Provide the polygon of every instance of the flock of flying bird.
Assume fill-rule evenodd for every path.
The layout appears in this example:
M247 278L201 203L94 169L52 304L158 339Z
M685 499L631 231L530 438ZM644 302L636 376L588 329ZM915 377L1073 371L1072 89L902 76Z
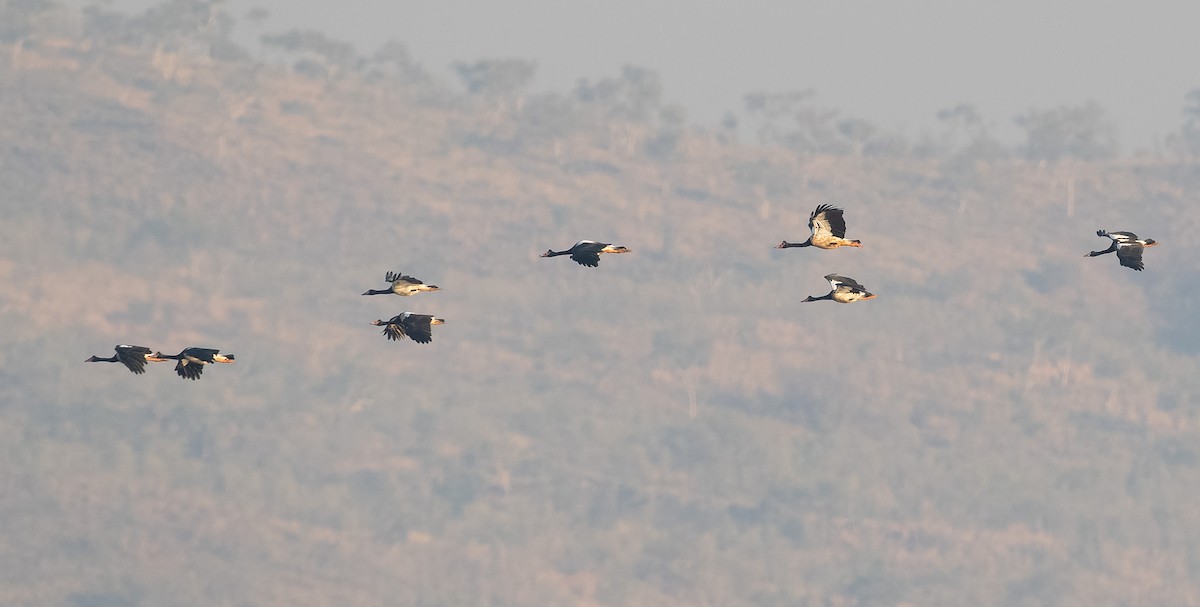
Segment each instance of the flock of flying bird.
M218 349L195 347L188 347L176 355L165 355L160 352L152 352L150 348L144 346L120 344L114 347L116 352L112 357L104 358L93 355L85 362L120 362L135 374L144 374L146 362L160 362L173 359L177 361L175 371L182 378L194 380L199 379L206 364L215 363L232 364L236 357L232 354L221 355Z
M206 365L212 363L234 363L234 354L222 355L218 349L195 347L188 347L176 355L165 355L144 346L122 344L115 346L115 354L107 359L92 355L86 362L120 362L135 374L144 374L147 362L177 361L175 371L182 379L198 380ZM811 234L805 242L793 243L784 240L775 248L814 247L822 249L863 246L860 241L847 239L844 210L822 203L810 215L808 224ZM432 342L432 325L445 324L445 319L405 311L387 320L374 320L370 324L384 327L382 333L389 340L398 341L407 337L420 344ZM1097 236L1109 238L1112 242L1106 250L1088 252L1084 257L1093 257L1115 252L1120 265L1140 271L1144 268L1142 257L1144 249L1160 244L1152 239L1140 239L1131 232L1097 230ZM600 254L618 254L631 252L627 247L587 240L581 240L568 249L561 251L549 250L539 257L570 256L573 261L587 267L598 267ZM863 285L851 278L830 273L824 277L832 285L829 293L820 297L808 296L802 302L825 300L847 303L876 298ZM391 284L385 289L370 289L361 295L394 294L407 297L422 292L440 291L439 286L426 284L419 279L400 273L388 271L384 280Z

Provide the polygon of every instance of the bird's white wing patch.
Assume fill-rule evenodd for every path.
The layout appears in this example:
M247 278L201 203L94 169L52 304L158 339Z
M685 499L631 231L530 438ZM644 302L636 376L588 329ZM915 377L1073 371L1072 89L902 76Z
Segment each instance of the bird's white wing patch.
M823 211L815 217L810 220L812 235L815 237L832 235L832 228Z

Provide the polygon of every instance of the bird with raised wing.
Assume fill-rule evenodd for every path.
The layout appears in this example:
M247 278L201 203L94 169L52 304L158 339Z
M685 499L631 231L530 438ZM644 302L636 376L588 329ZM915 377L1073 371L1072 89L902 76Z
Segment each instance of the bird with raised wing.
M408 312L404 312L387 320L376 320L369 323L375 326L384 326L382 333L390 340L397 341L403 339L407 336L417 343L430 343L432 339L431 325L446 323L444 319L436 318L431 315L419 314Z
M810 215L808 224L811 234L806 241L799 243L793 243L785 240L774 248L787 248L812 246L823 249L835 249L843 246L858 247L863 246L859 240L845 239L846 229L843 210L827 204L820 204Z
M215 363L232 364L236 357L232 354L222 355L218 349L194 347L188 347L176 355L165 355L157 351L154 356L163 359L169 359L178 360L174 370L182 378L196 380L200 377L206 364Z
M154 353L150 348L143 346L121 344L114 347L116 353L112 357L104 358L93 355L84 362L120 362L135 374L145 374L145 366L147 361L154 362L159 362L167 360Z
M385 280L391 284L389 288L378 290L372 289L365 292L361 295L368 295L389 294L394 293L401 296L409 296L424 291L437 291L441 289L438 286L425 284L422 280L401 273L388 271L385 276Z
M619 254L631 252L626 246L615 246L608 243L604 243L588 240L580 240L567 250L559 251L549 250L540 256L544 258L564 255L568 255L578 264L589 267L597 267L599 262L599 254L604 253Z
M822 300L830 300L840 303L850 303L861 300L873 299L877 296L867 291L864 286L851 278L832 274L823 277L830 282L832 289L828 294L818 297L808 296L801 302L810 302Z
M1096 232L1097 236L1110 238L1113 242L1106 250L1089 252L1085 257L1093 257L1109 253L1116 252L1120 265L1131 268L1137 271L1142 271L1144 267L1142 256L1144 249L1160 244L1152 239L1139 239L1134 233L1125 231L1109 232L1102 229Z

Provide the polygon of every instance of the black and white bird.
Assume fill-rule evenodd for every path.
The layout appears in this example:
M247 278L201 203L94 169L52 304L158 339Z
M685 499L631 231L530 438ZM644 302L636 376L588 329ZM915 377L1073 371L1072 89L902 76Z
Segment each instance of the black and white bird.
M154 356L163 359L169 359L178 360L174 370L182 378L196 380L200 377L206 364L215 363L221 363L232 364L236 357L232 354L222 355L218 349L194 347L184 348L178 355L165 355L160 352L155 353Z
M571 259L581 265L591 267L597 267L599 262L599 254L604 253L620 254L631 252L626 246L615 246L608 243L604 243L588 240L580 240L567 250L561 251L549 250L540 256L544 258L565 255L570 255Z
M1105 250L1088 252L1084 257L1093 257L1109 253L1116 252L1120 265L1139 271L1144 269L1142 255L1145 248L1159 245L1154 239L1139 239L1135 234L1126 231L1108 232L1102 229L1096 232L1097 236L1107 237L1112 240L1110 247Z
M84 362L120 362L135 374L145 374L145 366L147 361L160 362L165 360L149 348L144 346L120 344L115 346L115 354L109 358L104 358L93 355Z
M826 295L819 297L808 296L801 302L810 302L822 300L830 300L840 303L850 303L861 300L873 299L877 296L867 291L864 286L851 278L832 274L823 277L831 283L832 290Z
M808 240L801 243L792 243L785 240L774 248L787 248L812 246L823 249L834 249L842 246L859 247L863 246L859 240L850 240L845 238L846 228L843 210L827 204L821 204L810 215L808 224L811 234Z
M440 290L439 286L426 284L422 281L414 277L405 275L401 273L388 271L385 276L385 280L392 284L389 288L381 290L376 290L372 289L365 292L361 295L373 295L394 293L403 296L409 296L424 291L436 291Z
M384 327L382 332L389 340L398 341L407 336L417 343L430 343L432 339L431 325L445 324L445 319L436 318L431 315L419 314L404 312L386 321L380 320L371 321L371 325Z

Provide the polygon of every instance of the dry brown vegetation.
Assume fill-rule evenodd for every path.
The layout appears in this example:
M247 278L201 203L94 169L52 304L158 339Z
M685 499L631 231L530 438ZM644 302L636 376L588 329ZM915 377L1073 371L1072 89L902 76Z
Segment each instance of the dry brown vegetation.
M0 422L1 604L115 605L1200 605L1200 448L1196 263L1200 169L1163 159L1049 163L929 157L801 154L684 129L672 145L662 143L667 124L618 118L564 97L562 116L537 115L553 104L457 94L438 82L406 84L352 70L322 79L244 60L224 61L151 47L33 37L18 44L0 67ZM119 342L173 351L189 345L219 346L239 359L186 383L159 364L138 378L113 365L81 363ZM772 250L779 239L802 240L808 212L821 201L841 205L863 250ZM1081 254L1104 246L1095 229L1128 229L1159 240L1141 274ZM407 310L446 317L429 345L387 342L368 322ZM536 255L583 237L633 248L590 269ZM825 292L830 271L856 277L880 298L848 306L799 301ZM444 289L410 298L358 296L381 285L385 270L404 270Z

